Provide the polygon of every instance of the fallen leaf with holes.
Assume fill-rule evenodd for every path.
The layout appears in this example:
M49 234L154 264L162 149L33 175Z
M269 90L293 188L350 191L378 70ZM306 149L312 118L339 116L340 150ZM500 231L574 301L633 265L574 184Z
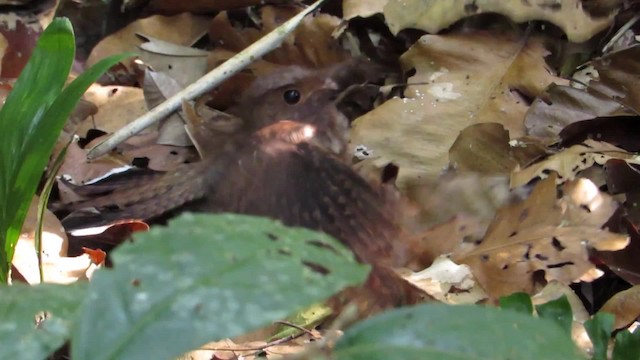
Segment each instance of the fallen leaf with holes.
M579 186L566 189L562 198L557 198L556 179L553 175L538 183L528 198L523 202L506 206L498 211L484 238L476 243L472 249L460 249L454 253L452 258L456 263L469 265L478 281L492 299L519 291L531 293L536 289L536 273L542 273L547 281L556 280L565 284L575 281L595 267L589 260L589 250L614 251L625 247L629 240L627 236L602 230L601 227L613 213L614 206L607 204L614 201L604 194L600 194L597 188L588 180L583 180ZM608 211L598 211L603 205Z
M387 161L392 161L400 167L399 186L403 187L407 180L419 178L436 178L449 163L449 150L462 130L473 124L489 122L501 124L514 139L524 135L524 126L522 120L527 109L526 101L520 94L532 97L539 96L551 82L563 83L567 81L552 75L545 62L548 52L539 40L525 37L515 38L480 32L455 35L425 35L400 58L405 70L415 69L416 74L408 79L408 83L428 83L424 85L412 85L405 92L405 98L394 98L354 121L351 137L353 144L362 144Z
M538 177L543 178L547 177L549 173L556 172L558 175L557 179L558 183L562 183L566 181L575 179L578 173L595 165L604 165L609 159L621 159L633 164L640 164L640 160L633 154L607 143L590 140L586 140L583 145L576 145L562 151L524 169L513 172L511 176L511 187L516 187L521 186Z
M149 41L140 45L141 60L150 65L156 70L172 78L183 87L188 86L203 76L207 72L208 52L204 50L181 45L155 38L146 34L137 34Z
M51 283L68 284L90 276L97 265L92 262L90 256L86 254L75 257L67 257L68 240L60 222L51 212L47 210L44 217L42 240L42 261L44 282ZM13 274L14 278L21 278L29 284L40 284L40 277L37 254L35 250L34 239L36 228L36 217L38 197L34 197L25 220L20 237L16 246L15 253L12 264L15 269Z
M123 86L108 86L92 85L87 91L84 96L86 100L94 104L98 109L97 113L81 122L76 132L81 136L85 136L89 129L97 129L108 133L112 133L126 125L148 111L144 97L143 90L139 88Z
M602 30L607 28L613 20L615 12L602 17L593 17L584 9L582 0L567 0L560 2L555 2L551 5L546 1L496 0L456 1L392 0L388 0L384 8L384 17L391 31L396 35L401 29L414 28L424 30L430 33L436 33L448 27L463 18L484 13L498 13L506 16L516 22L526 22L534 20L546 20L561 28L572 42L584 42Z
M640 317L640 285L636 285L632 287L616 294L605 303L599 311L613 314L615 316L614 329L621 329L626 327L635 321Z
M415 269L422 269L432 264L435 259L441 255L450 253L462 244L466 242L471 242L482 237L490 220L485 222L476 216L461 213L448 221L432 227L425 231L415 231L415 245L410 249L416 255L412 261L416 263L406 264L407 267Z

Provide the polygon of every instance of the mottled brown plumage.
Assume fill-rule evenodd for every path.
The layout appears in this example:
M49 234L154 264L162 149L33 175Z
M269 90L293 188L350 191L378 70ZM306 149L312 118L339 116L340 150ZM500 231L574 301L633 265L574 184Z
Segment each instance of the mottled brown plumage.
M363 66L361 62L354 62L322 71L310 71L292 67L287 74L261 78L247 90L237 106L230 109L231 113L244 119L243 127L231 137L220 154L199 162L182 166L174 171L159 175L149 175L146 185L123 186L111 193L77 205L79 207L93 206L102 211L96 219L103 223L125 218L150 219L184 205L189 205L191 210L211 212L230 212L265 216L281 220L285 224L324 231L349 245L363 262L391 263L392 241L397 231L394 221L394 206L387 201L381 189L371 185L343 161L347 138L348 120L335 106L335 100L346 87L364 81L374 68ZM299 92L299 102L287 101L285 93L292 90ZM87 218L81 219L80 223L87 223ZM79 223L77 215L72 223Z

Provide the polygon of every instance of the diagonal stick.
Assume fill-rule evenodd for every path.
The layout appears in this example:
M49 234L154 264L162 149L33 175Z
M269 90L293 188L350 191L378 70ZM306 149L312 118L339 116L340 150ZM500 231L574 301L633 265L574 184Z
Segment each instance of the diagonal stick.
M127 139L164 118L180 108L183 99L192 100L202 95L222 82L243 69L255 60L263 56L280 45L289 34L295 30L304 17L319 7L326 0L319 0L248 47L208 73L195 82L138 118L117 131L107 139L90 150L87 154L89 161L105 154Z

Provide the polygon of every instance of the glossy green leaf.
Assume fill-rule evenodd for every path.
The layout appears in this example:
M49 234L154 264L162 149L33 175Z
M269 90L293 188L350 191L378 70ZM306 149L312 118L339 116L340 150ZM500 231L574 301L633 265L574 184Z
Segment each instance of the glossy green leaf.
M369 360L384 359L426 360L430 359L447 360L487 359L498 360L582 359L569 336L551 321L515 312L480 306L454 306L442 304L426 304L418 306L389 311L360 323L347 330L334 349L334 358L341 360L365 359Z
M573 319L573 314L571 306L566 296L564 295L557 299L535 307L539 317L542 318L551 320L558 324L567 334L571 334Z
M500 306L502 309L511 310L521 313L526 314L533 315L533 305L530 297L528 294L520 292L521 293L515 293L508 296L501 297L499 300Z
M598 313L591 319L588 320L583 324L593 344L593 360L607 360L607 350L615 319L614 315L607 313Z
M86 291L86 284L62 285L44 285L30 286L22 284L17 284L13 286L0 285L0 359L40 360L45 358L62 345L69 338L71 325ZM36 319L41 317L46 313L45 320L36 325Z
M612 360L640 360L640 332L637 328L633 334L627 330L620 331L615 338L615 344L612 356Z
M150 232L136 235L133 243L123 245L112 253L115 268L99 270L92 279L87 300L83 307L81 321L75 329L72 344L72 359L77 360L132 359L172 359L209 341L239 335L268 324L335 293L346 286L364 282L369 267L357 263L350 251L329 236L308 230L289 228L268 219L240 215L184 214L165 227L152 228Z

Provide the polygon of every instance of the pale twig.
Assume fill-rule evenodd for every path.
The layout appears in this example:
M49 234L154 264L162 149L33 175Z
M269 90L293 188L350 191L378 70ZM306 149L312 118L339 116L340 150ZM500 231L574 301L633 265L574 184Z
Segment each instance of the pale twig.
M314 11L325 0L318 0L307 8L242 51L205 75L197 81L157 106L142 116L117 131L110 137L90 150L87 154L87 159L94 159L105 154L127 139L169 115L180 108L183 99L192 100L202 95L243 69L255 60L260 58L272 50L280 46L286 37L295 29L305 16Z
M607 53L619 39L623 36L625 32L631 28L639 19L640 21L640 14L637 14L634 16L622 26L603 48L602 51L603 54Z

